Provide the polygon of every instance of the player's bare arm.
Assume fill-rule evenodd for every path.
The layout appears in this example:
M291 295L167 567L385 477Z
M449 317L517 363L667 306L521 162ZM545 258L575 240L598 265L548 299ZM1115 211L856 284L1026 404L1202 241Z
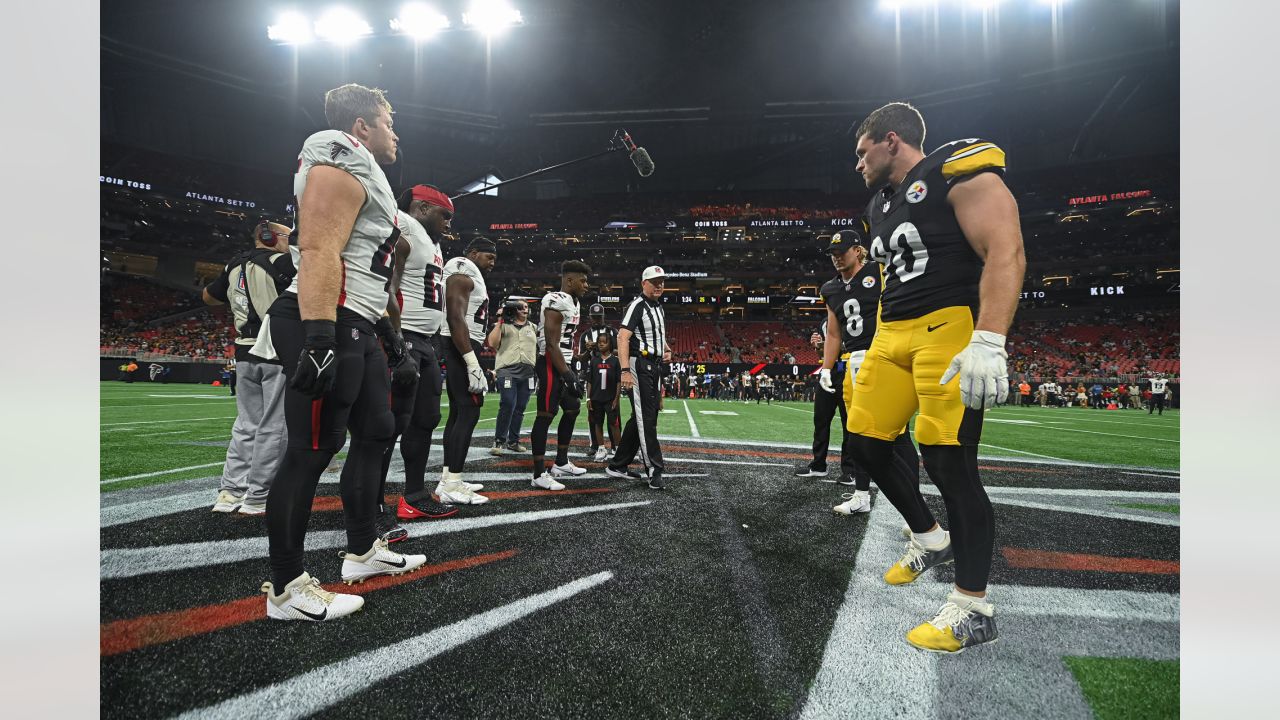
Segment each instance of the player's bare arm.
M401 331L401 321L402 309L400 302L403 270L408 260L411 250L409 242L402 236L397 241L395 248L395 264L393 268L388 294L387 314L390 318L393 326L397 332Z
M631 370L630 345L630 339L634 333L628 328L624 327L619 329L617 338L619 362L621 370L620 377L620 389L630 390L633 383L633 374Z
M563 321L563 313L548 307L545 311L543 330L547 359L554 369L557 375L567 374L568 370L563 354L559 350Z
M965 238L984 263L979 289L980 307L975 329L1005 335L1012 321L1021 293L1026 264L1016 201L1001 178L993 173L982 173L957 182L947 196Z
M468 298L474 287L474 283L471 278L461 274L455 274L450 276L446 284L445 294L446 306L446 321L450 330L452 342L459 353L464 357L472 352L469 339L469 331L466 321L468 306Z
M834 368L839 356L841 347L840 325L833 311L829 308L827 309L826 336L823 345L823 357L822 368L830 370Z
M307 271L299 276L299 306L302 320L335 320L341 283L342 265L341 253L349 239L359 212L365 200L365 190L358 180L346 171L332 166L318 165L309 170L306 186L298 207L299 248Z

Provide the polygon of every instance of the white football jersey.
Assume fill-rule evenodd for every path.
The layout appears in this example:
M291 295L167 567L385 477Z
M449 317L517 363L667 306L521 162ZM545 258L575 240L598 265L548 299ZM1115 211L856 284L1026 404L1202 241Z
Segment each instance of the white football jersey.
M543 330L538 333L538 344L537 351L539 355L546 355L547 351L545 334L546 322L546 311L550 309L562 313L561 335L559 342L560 351L566 362L571 362L574 356L573 347L573 342L580 320L580 304L578 299L565 292L557 291L548 293L542 298L540 312L540 324Z
M396 202L384 173L367 147L352 136L337 130L325 130L314 134L307 139L298 158L298 168L294 180L295 203L300 203L303 197L309 171L314 165L329 165L347 171L360 182L366 193L365 201L359 211L349 239L341 254L344 266L337 306L349 308L371 322L376 322L383 314L387 306L389 285L394 261L394 246L400 232L396 224ZM289 291L297 293L299 280L306 272L305 257L301 262Z
M466 322L470 338L479 342L484 343L489 302L486 284L477 266L464 255L450 259L444 266L441 286L446 288L450 277L454 275L463 275L472 279L473 287L468 299ZM442 335L452 337L448 322L443 322L440 329Z
M443 261L440 249L421 224L408 214L398 210L397 218L401 234L410 244L410 253L403 269L400 288L400 302L402 309L402 329L430 336L435 335L440 329L444 321L443 303L444 291L441 278Z
M1163 378L1152 378L1150 381L1153 394L1160 394L1164 393L1168 382L1168 380Z

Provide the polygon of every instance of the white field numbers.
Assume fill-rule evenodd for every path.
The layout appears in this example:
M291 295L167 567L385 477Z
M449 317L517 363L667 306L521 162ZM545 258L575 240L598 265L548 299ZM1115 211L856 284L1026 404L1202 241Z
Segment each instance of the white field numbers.
M905 283L923 274L928 261L928 252L916 227L911 222L903 222L891 234L887 253L881 237L876 237L871 244L870 256L883 265L891 265L900 282ZM908 271L906 255L909 249L912 256L911 267Z
M849 298L844 303L842 309L846 317L846 322L845 326L846 334L850 337L858 337L862 333L863 327L863 321L860 311L860 304L856 298Z

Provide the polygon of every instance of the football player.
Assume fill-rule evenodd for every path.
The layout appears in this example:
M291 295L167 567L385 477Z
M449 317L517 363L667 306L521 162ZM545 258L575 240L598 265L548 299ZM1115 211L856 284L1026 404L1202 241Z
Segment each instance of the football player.
M482 485L464 482L461 475L489 382L477 358L485 337L489 299L483 274L491 271L496 262L496 245L487 238L477 237L468 244L464 256L452 258L444 266L442 283L445 290L445 323L441 329L446 376L445 383L451 406L443 438L445 467L434 492L441 502L452 504L484 504L489 498L477 493Z
M440 402L442 387L437 340L443 321L442 251L440 241L449 233L454 212L452 201L441 191L429 185L415 185L402 193L398 200L397 219L401 232L395 248L396 262L391 281L392 298L399 308L400 326L406 349L419 368L418 381L392 394L391 407L395 421L394 437L401 437L400 447L405 469L404 492L394 512L386 507L385 488L395 442L384 452L380 494L380 531L391 543L408 537L407 531L395 524L395 519L438 519L457 514L456 508L437 502L425 486L425 475L431 448L432 434L441 419Z
M398 138L392 128L391 108L381 91L350 83L326 93L325 113L330 129L313 134L304 142L294 180L300 265L291 286L272 303L265 337L283 363L289 383L284 399L288 445L269 492L266 513L272 581L262 585L269 619L324 621L345 616L362 608L362 597L328 592L303 569L303 545L318 479L351 430L350 448L339 482L347 540L341 575L349 583L380 575L409 573L425 563L425 555L401 555L390 550L376 532L377 494L382 453L390 443L394 425L389 406L388 354L399 364L405 359L393 336L385 336L379 348L379 328L387 306L394 245L400 233L395 223L395 200L379 163L390 164L396 160Z
M815 398L815 433L813 465L821 460L825 469L826 451L831 419L836 409L828 398L834 398L839 387L838 406L842 421L841 470L840 485L855 485L855 493L843 495L843 502L833 508L836 513L847 514L870 512L870 475L855 461L851 444L854 436L847 429L848 403L852 395L853 381L876 332L877 312L881 290L881 269L879 263L869 262L863 238L854 230L844 230L833 235L827 249L838 275L820 287L820 293L827 307L827 319L824 324L823 361L819 374L820 397ZM919 484L919 458L909 436L904 433L894 441L897 467L909 481Z
M947 143L929 154L924 154L925 124L919 112L907 103L892 103L875 110L856 130L857 169L874 192L866 213L871 256L886 268L878 331L855 378L847 428L857 435L851 448L913 531L904 556L884 574L886 582L896 585L912 582L930 567L955 560L955 587L936 616L907 633L909 643L927 650L950 653L997 639L993 606L986 598L994 540L993 510L979 477L977 457L983 409L1004 401L1009 391L1005 337L1020 296L1025 260L1016 202L1004 183L1005 153L993 142L975 138ZM916 436L926 471L942 493L952 533L943 530L921 500L919 490L894 471L893 443L917 409Z
M541 326L535 370L539 379L537 398L537 415L530 435L533 460L533 475L532 486L549 490L561 490L566 487L554 478L586 474L586 470L575 465L567 457L576 418L580 411L581 388L577 374L570 366L574 359L575 334L580 322L580 299L588 287L589 266L578 260L567 260L561 266L562 279L560 291L547 293L540 304ZM558 409L564 411L558 426L556 462L548 473L545 468L545 452L549 427Z

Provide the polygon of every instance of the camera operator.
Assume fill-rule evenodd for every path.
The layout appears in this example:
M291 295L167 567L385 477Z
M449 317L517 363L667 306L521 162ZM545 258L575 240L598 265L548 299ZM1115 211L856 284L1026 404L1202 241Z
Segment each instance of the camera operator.
M536 359L537 331L528 321L529 309L524 300L510 300L505 303L499 320L489 332L486 343L496 351L495 366L500 403L492 455L502 455L505 451L524 452L525 448L519 445L520 433L528 400L535 387L534 363Z

